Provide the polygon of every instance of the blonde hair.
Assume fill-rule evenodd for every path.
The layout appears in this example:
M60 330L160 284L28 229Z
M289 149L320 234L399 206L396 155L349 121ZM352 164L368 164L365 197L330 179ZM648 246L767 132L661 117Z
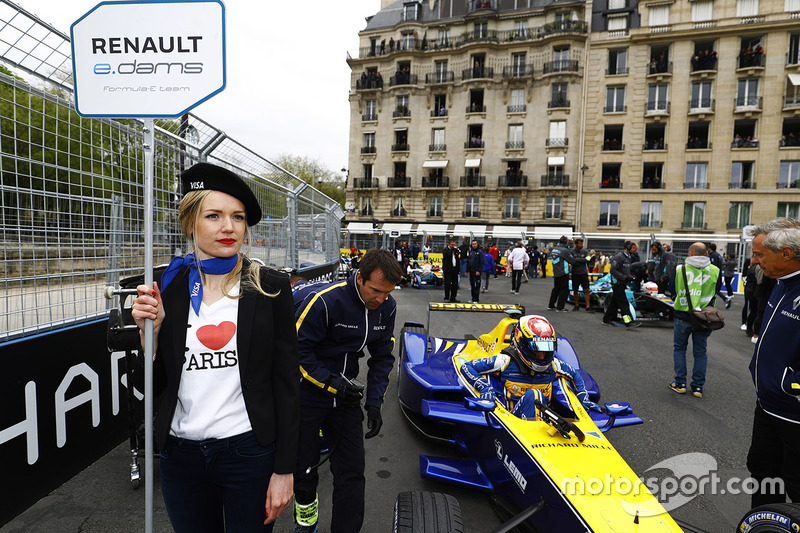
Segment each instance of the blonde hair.
M178 207L178 217L182 233L191 244L194 254L199 266L199 249L193 237L193 232L198 222L204 201L212 190L194 190L185 194ZM236 266L225 276L223 283L223 294L230 298L237 298L229 295L226 288L235 284L241 278L242 286L239 297L244 294L245 290L252 289L265 296L272 297L277 297L281 290L271 293L266 291L261 284L261 265L255 261L251 261L245 276L242 276L243 261L247 254L239 252ZM248 243L251 242L251 233L248 225L245 237ZM200 269L201 281L205 286L205 274Z

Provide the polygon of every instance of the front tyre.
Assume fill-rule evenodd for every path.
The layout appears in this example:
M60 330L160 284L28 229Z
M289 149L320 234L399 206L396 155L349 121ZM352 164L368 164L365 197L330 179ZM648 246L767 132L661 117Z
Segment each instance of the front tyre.
M800 504L794 503L771 504L763 505L750 510L742 517L736 530L739 533L796 533L800 532Z
M393 533L460 533L464 532L459 502L452 496L446 494L433 492L406 491L398 494L395 506L394 526Z

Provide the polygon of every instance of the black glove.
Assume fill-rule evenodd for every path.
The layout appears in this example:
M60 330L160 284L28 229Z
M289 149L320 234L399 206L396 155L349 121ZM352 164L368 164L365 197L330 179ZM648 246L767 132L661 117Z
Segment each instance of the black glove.
M374 406L366 406L367 416L367 426L369 430L365 435L366 440L378 435L378 434L382 426L382 418L379 407Z
M362 392L363 388L353 384L344 379L342 379L336 395L337 399L345 406L358 406L363 396Z

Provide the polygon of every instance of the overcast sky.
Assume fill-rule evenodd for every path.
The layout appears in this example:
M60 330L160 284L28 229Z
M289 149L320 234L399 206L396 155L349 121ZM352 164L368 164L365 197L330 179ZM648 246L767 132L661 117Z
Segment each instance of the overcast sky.
M193 113L221 129L228 135L271 160L283 153L311 157L336 173L347 165L349 122L349 93L350 73L346 60L348 50L355 56L358 48L358 32L366 26L365 18L380 10L380 0L348 0L341 2L322 0L224 0L226 19L227 85L225 90L194 109ZM14 0L22 7L68 35L72 24L101 0Z

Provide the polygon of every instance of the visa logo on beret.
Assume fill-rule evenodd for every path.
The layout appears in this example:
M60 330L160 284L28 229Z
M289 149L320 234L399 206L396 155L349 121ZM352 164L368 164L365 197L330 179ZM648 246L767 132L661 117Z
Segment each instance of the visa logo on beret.
M190 182L190 188L191 190L195 190L204 189L204 182L202 181L192 181L194 182Z

